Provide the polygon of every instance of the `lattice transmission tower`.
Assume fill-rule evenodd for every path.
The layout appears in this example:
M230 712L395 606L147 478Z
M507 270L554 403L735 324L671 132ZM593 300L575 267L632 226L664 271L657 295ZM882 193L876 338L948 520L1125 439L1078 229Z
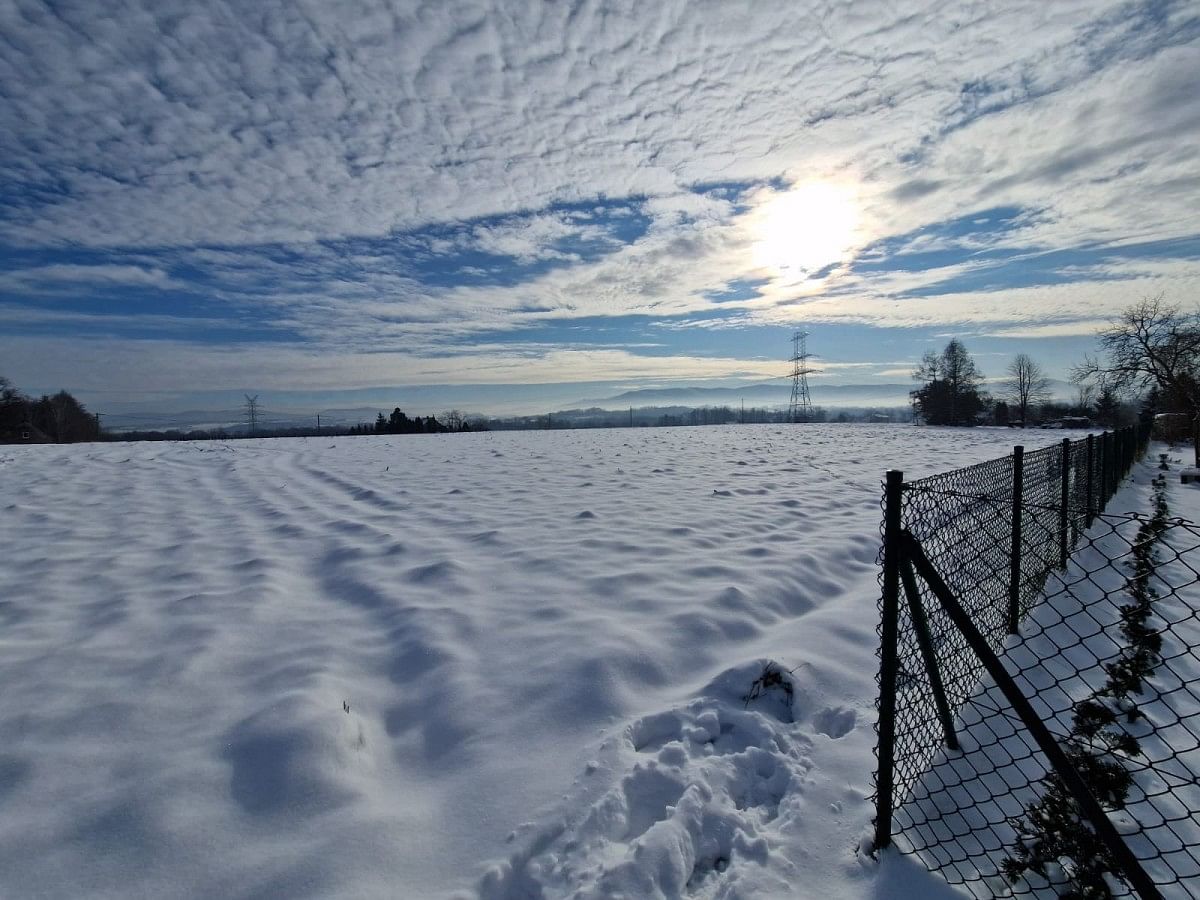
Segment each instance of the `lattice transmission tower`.
M813 410L807 376L813 372L808 363L810 356L807 350L808 331L796 330L792 336L793 352L790 360L793 365L792 374L792 387L788 420L794 423L813 421Z
M245 411L249 434L253 435L257 432L258 416L258 395L251 396L247 394L245 396Z

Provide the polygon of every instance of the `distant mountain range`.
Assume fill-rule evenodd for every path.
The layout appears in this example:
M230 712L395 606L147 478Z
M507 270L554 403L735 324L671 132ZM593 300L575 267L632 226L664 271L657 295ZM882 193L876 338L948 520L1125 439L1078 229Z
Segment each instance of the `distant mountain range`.
M581 400L576 406L611 409L645 406L738 406L744 400L747 405L766 406L786 405L790 400L791 382L782 380L776 383L763 383L731 388L706 388L688 387L632 390L607 398ZM814 405L828 407L891 407L908 405L912 384L883 383L885 384L825 385L809 386Z
M629 390L609 397L585 399L563 404L547 403L542 410L523 414L527 416L598 410L613 411L655 407L658 413L669 412L675 415L687 408L716 407L753 407L780 408L789 404L791 384L787 378L735 387L678 387ZM144 410L104 413L103 426L114 431L145 430L211 430L221 428L236 434L246 431L246 417L242 408L155 413ZM907 407L914 382L868 384L813 384L810 389L813 405L829 410L844 408L890 408ZM264 430L314 428L318 411L322 427L343 428L361 423L373 423L378 412L389 413L395 404L331 408L310 411L265 407L260 410L259 423ZM1072 398L1076 390L1067 382L1052 379L1050 389L1055 398L1065 400ZM435 409L405 409L411 414L440 416L452 403ZM983 386L995 396L1003 396L1004 384L994 383ZM474 416L479 412L468 405L459 405L465 414Z
M790 402L791 382L785 378L773 382L726 388L686 387L630 390L611 397L581 400L573 407L615 410L648 406L685 406L689 407L720 406L738 407L744 399L747 406L782 406ZM847 407L907 407L910 402L910 393L917 385L913 382L870 384L810 384L811 399L815 406L828 408ZM1071 400L1076 389L1068 382L1051 378L1049 388L1054 399ZM983 384L983 389L1000 398L1007 392L1004 383Z

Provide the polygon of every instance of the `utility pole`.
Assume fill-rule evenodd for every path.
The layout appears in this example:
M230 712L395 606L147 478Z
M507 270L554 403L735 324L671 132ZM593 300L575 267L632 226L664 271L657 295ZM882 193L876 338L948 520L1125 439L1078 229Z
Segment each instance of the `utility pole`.
M629 427L633 428L633 410L632 405L629 409Z
M320 435L320 431L321 427L320 422L320 415L318 412L316 415L316 421L317 425L316 427L318 436Z
M245 394L245 409L248 428L250 435L254 435L257 429L258 415L258 395L251 396Z
M791 373L792 387L789 409L788 420L793 423L804 422L811 422L813 418L813 411L807 378L813 371L808 364L810 356L807 350L807 332L797 329L792 336L793 353L789 361L794 365Z

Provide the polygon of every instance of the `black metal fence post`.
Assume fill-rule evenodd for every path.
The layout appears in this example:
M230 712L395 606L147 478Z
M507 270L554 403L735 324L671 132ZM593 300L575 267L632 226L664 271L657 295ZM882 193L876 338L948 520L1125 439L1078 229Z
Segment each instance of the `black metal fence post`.
M1061 491L1059 521L1060 566L1066 569L1069 553L1069 510L1071 463L1071 442L1069 438L1063 438L1061 445Z
M1114 431L1109 433L1109 437L1110 449L1112 457L1112 463L1109 470L1110 481L1108 495L1110 500L1115 493L1120 480L1119 457L1119 447L1117 439L1117 433Z
M1111 482L1109 495L1110 499L1114 496L1121 479L1120 448L1118 432L1114 430L1110 435L1110 439L1113 458L1113 464L1110 469Z
M1117 481L1118 462L1117 457L1117 448L1115 432L1110 431L1105 434L1107 444L1106 451L1108 462L1106 474L1107 478L1105 489L1105 505L1115 492L1115 485Z
M1089 434L1086 439L1086 475L1085 498L1085 527L1091 527L1095 516L1094 478L1095 474L1095 443L1093 434Z
M894 756L897 682L898 676L898 625L901 566L901 517L903 482L903 471L889 470L886 475L884 531L883 588L882 605L878 764L875 833L874 847L877 852L891 844L892 817L894 809Z
M1123 429L1119 429L1114 432L1113 438L1115 447L1114 459L1116 463L1112 493L1115 495L1123 478L1125 469L1124 460L1123 433Z
M1018 633L1020 613L1020 602L1022 541L1023 471L1023 446L1018 445L1013 448L1013 457L1010 570L1008 627L1008 633L1014 635Z
M1101 504L1102 509L1107 507L1108 500L1112 497L1113 490L1115 466L1113 432L1107 431L1103 434L1104 448L1104 479L1103 500Z

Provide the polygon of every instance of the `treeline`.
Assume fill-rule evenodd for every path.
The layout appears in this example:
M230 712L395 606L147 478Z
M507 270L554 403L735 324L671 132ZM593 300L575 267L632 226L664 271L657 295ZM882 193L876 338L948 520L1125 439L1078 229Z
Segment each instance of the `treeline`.
M455 410L442 414L442 420L432 416L410 418L397 407L388 418L379 413L375 422L352 425L323 425L319 427L288 425L266 426L258 425L252 429L245 425L212 428L126 429L106 434L105 439L129 441L184 441L236 440L252 438L312 437L356 436L382 434L426 434L486 430L482 424L468 423L463 415Z
M0 376L0 442L13 443L67 443L99 440L102 435L98 419L70 394L64 390L52 395L43 395L36 399L30 398L14 387L7 378Z
M639 427L677 427L740 424L784 424L790 422L788 408L711 406L699 407L642 407L625 410L612 410L600 408L574 409L539 415L473 419L473 427L491 430L528 430ZM816 407L808 422L874 422L878 423L911 421L911 412L904 408L849 408L827 409Z
M454 410L444 414L447 422L440 422L432 415L422 418L418 416L411 419L397 406L388 418L380 411L374 424L353 426L348 430L348 434L411 434L467 432L475 430L458 411Z
M312 427L281 427L259 428L252 432L243 427L238 429L210 428L181 429L177 428L159 429L122 429L118 431L105 431L101 439L120 441L188 441L237 440L249 438L306 437L320 436L325 437L354 434L358 433L354 428L323 426L319 429Z
M1052 400L1049 381L1040 365L1026 354L1018 354L1007 367L1005 377L998 383L999 395L994 396L984 389L985 377L961 341L952 338L941 352L928 351L913 373L913 378L922 385L910 393L915 421L931 425L969 426L986 424L1023 427L1051 424L1095 424L1112 427L1129 423L1137 414L1130 404L1124 403L1113 385L1103 379L1098 386L1081 379L1076 383L1074 400L1068 402ZM1156 396L1151 392L1150 401L1155 402Z

